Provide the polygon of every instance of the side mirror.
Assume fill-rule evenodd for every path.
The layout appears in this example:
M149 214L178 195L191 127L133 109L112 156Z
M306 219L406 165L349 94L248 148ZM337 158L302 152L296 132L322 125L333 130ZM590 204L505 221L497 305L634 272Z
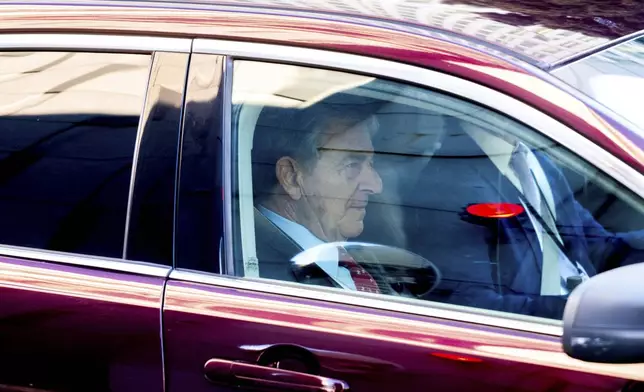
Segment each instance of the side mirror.
M563 346L565 353L571 357L585 361L601 363L635 363L644 362L644 264L634 264L609 271L598 275L583 283L573 290L567 302L564 312Z
M415 296L421 296L433 290L438 284L441 278L440 272L435 265L421 256L400 248L376 244L356 242L336 242L322 244L303 251L291 259L291 265L296 275L327 276L336 281L338 277L333 275L333 271L338 271L334 267L338 265L339 255L339 249L343 248L353 259L368 270L376 273L395 289L399 289Z

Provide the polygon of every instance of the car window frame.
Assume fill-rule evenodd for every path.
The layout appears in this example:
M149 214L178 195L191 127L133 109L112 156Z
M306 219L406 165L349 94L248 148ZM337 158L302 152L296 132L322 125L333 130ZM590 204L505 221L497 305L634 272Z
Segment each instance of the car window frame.
M13 51L63 51L89 53L139 54L150 55L150 71L153 64L154 54L158 52L184 53L189 56L192 40L187 38L154 37L148 36L107 34L23 33L0 34L0 50ZM0 256L15 257L36 260L47 263L62 264L156 277L166 278L173 266L127 259L125 256L133 194L133 188L136 178L136 169L139 157L141 133L146 122L144 116L146 107L150 103L149 88L151 81L149 71L138 124L130 178L125 224L123 228L123 256L119 258L48 250L37 248L0 244Z
M223 120L224 132L224 154L223 158L224 182L224 237L225 251L223 264L226 268L221 275L217 275L181 269L181 265L169 275L171 279L214 285L286 296L292 296L373 308L467 322L555 336L562 336L562 321L434 302L421 303L417 300L366 293L344 292L334 289L266 279L230 276L234 272L233 251L233 197L232 102L233 61L238 60L281 63L314 68L322 68L383 78L448 94L496 110L504 115L528 126L567 149L575 151L584 160L605 173L638 196L644 198L644 176L621 160L578 132L546 113L504 93L468 80L434 70L372 57L314 49L272 44L197 38L193 42L192 53L226 56L226 68L224 72L225 100ZM569 97L582 105L575 97Z

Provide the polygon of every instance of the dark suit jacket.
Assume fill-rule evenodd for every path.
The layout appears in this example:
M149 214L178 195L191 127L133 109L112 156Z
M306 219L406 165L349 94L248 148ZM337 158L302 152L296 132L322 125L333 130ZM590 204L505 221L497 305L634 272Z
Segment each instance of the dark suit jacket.
M320 268L314 264L306 268L295 268L290 260L296 255L303 251L299 245L284 233L260 212L255 208L255 223L256 245L260 277L265 278L331 287L341 287ZM352 257L366 270L370 273L379 286L380 291L384 294L395 295L396 291L392 288L386 280L386 272L376 263L361 259L360 256L349 251Z
M412 230L416 230L418 234L410 245L412 251L416 251L435 263L442 272L443 280L439 288L428 295L426 299L462 305L551 318L561 318L566 300L563 296L540 296L542 254L534 228L525 214L520 218L483 221L475 219L463 211L468 204L498 202L519 203L519 193L476 145L476 153L469 158L457 157L444 158L434 157L421 177L427 190L415 192L424 198L424 205L431 207L416 212ZM629 249L619 236L604 230L576 200L565 178L557 167L543 154L535 152L549 181L555 202L558 228L564 242L567 255L571 261L578 261L590 276L614 267L621 261ZM460 142L475 142L461 138Z

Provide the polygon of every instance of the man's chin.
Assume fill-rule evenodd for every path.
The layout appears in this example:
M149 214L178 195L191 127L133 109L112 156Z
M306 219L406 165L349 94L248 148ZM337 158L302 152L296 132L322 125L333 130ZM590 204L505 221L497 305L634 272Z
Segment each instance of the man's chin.
M346 227L342 228L341 233L342 237L349 239L350 239L354 238L358 236L363 232L364 226L362 221L353 224L348 227Z

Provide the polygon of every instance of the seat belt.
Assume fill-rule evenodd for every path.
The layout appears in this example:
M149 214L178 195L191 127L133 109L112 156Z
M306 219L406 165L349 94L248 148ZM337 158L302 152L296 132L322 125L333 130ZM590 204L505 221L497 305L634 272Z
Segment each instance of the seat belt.
M562 295L562 287L566 290L572 290L571 282L576 281L575 286L588 277L578 263L568 257L564 244L557 227L553 208L547 201L543 190L546 185L539 181L535 173L529 166L528 158L532 151L521 142L517 142L511 161L512 168L520 177L521 185L524 190L524 195L536 210L537 204L540 209L532 213L541 227L542 239L542 245L544 252L542 266L542 274L541 295ZM522 173L516 172L517 166L523 166ZM529 196L531 191L535 193L531 201ZM532 186L536 189L528 189ZM547 182L546 177L542 180ZM514 159L518 157L522 159Z
M549 206L541 188L537 185L543 206L547 212L548 222L541 220L537 208L541 209L541 205L528 208L529 203L525 198L525 194L520 180L522 176L518 174L508 166L503 167L499 159L494 159L494 155L511 155L516 147L499 137L473 127L463 127L466 132L485 153L502 175L504 175L515 188L523 197L521 201L529 216L535 231L541 230L539 241L542 253L542 267L540 291L541 295L562 295L561 272L559 265L559 251L563 252L563 243L556 227L554 213ZM552 234L557 239L558 243L553 239ZM538 182L532 177L536 185ZM532 176L531 169L528 175Z
M545 295L561 295L561 273L559 264L560 260L560 248L554 243L555 239L545 230L546 228L556 236L557 240L561 241L549 207L546 201L541 187L529 165L530 151L526 145L519 141L514 148L509 163L509 167L516 175L519 181L523 197L522 203L527 207L526 202L534 208L525 208L537 232L542 252L542 269L540 294Z

